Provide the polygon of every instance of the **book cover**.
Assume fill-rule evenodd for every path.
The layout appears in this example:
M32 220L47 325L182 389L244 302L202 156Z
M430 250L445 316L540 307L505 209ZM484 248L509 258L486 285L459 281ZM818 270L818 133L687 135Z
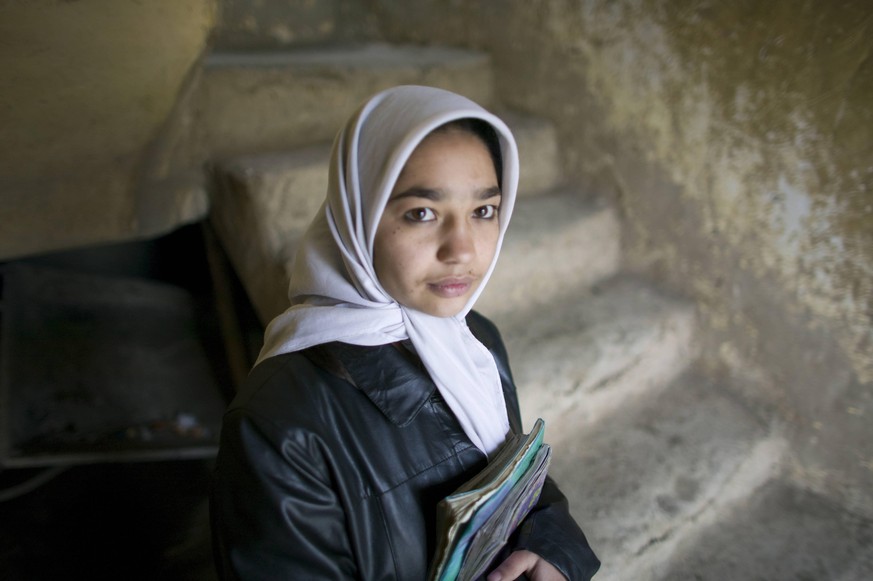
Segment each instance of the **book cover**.
M539 418L530 433L512 435L483 470L439 503L437 510L437 533L438 543L429 577L433 581L449 581L475 579L484 573L487 566L505 544L512 533L537 502L547 473L551 451L549 446L543 443L544 422Z

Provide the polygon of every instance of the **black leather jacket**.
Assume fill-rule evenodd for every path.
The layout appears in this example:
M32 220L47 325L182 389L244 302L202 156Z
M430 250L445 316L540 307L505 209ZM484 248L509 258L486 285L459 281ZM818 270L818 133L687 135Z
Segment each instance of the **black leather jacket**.
M333 343L312 349L273 357L256 366L225 415L211 499L211 514L216 565L221 579L307 580L314 579L424 580L434 548L435 504L486 465L485 455L472 445L416 357L399 344L367 347ZM568 513L566 499L549 479L538 504L520 527L509 548L531 550L558 567L569 580L588 580L600 567L582 532ZM503 344L494 325L474 312L467 319L472 332L494 353L501 375L512 431L521 431L517 397Z

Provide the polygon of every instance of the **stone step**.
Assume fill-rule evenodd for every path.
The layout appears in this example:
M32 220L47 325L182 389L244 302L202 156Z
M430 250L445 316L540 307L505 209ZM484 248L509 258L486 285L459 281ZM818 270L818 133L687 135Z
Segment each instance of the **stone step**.
M230 159L216 167L216 186L214 190L210 217L216 232L262 323L266 324L288 306L287 290L291 267L298 240L323 202L327 185L327 169L331 147L323 145L298 149L292 152L243 156Z
M542 194L556 189L563 182L558 149L558 140L555 127L551 122L542 118L505 110L495 110L496 114L510 127L516 139L519 151L520 176L518 192L520 196L533 196Z
M488 316L499 319L513 312L517 313L535 304L546 305L570 291L581 290L616 273L620 266L620 223L613 207L599 200L587 199L577 191L569 188L534 197L520 198L517 202L497 266L488 285L477 303L476 308Z
M235 156L219 163L220 171L229 171L243 179L258 183L258 188L265 190L263 195L272 197L286 194L289 186L297 181L301 173L306 175L305 181L310 188L305 192L299 192L299 199L303 201L303 195L315 197L320 205L327 187L327 174L330 155L330 141L322 144L282 151ZM512 129L518 143L520 154L520 165L523 169L519 187L519 196L526 197L540 195L554 189L562 181L557 155L557 139L553 125L546 120L511 112L502 112L501 116Z
M384 44L363 44L352 46L337 46L275 51L223 52L207 56L197 96L198 126L201 130L200 139L213 158L233 155L282 150L332 140L342 124L364 99L380 90L396 85L416 84L440 87L462 94L486 106L492 102L493 75L489 56L480 52L445 47L395 46Z
M569 499L571 509L603 563L598 580L657 579L676 548L694 538L698 520L726 517L737 499L744 499L780 473L787 445L764 424L726 395L714 381L691 369L661 392L626 398L617 412L593 425L573 425L567 416L563 421L572 425L562 427L567 433L553 445L555 458L550 471ZM698 579L692 575L671 575L662 579ZM740 574L712 578L747 578ZM547 426L547 441L552 437Z
M343 0L337 0L284 0L280 2L266 2L262 0L237 0L222 4L222 16L220 24L214 34L214 41L217 46L223 48L229 47L236 48L245 47L260 48L307 44L323 44L335 41L337 37L348 36L348 31L342 26Z
M729 511L724 511L704 529L687 537L677 546L667 567L651 578L660 580L687 579L711 580L734 579L815 579L839 581L866 581L873 578L873 522L836 505L833 500L812 493L784 481L775 480L740 502Z
M217 231L259 314L267 320L285 308L287 283L285 270L293 255L298 240L323 202L327 186L330 144L322 144L283 152L236 156L217 164L218 187L213 195L211 215ZM570 191L552 195L520 200L504 256L504 264L518 263L526 267L539 266L538 274L564 284L594 281L612 273L617 266L619 253L618 224L613 212L605 205L586 202ZM529 167L545 162L547 169L533 171L524 183L535 192L541 191L557 180L552 161L543 153L554 150L554 132L548 123L513 114L508 121L522 128L516 132L520 150L529 152L522 163ZM556 276L545 252L565 252L566 243L592 250L584 254L589 260L576 259L573 264L585 267ZM504 266L494 276L501 290L511 285L511 296L525 301L524 291L543 293L543 284L518 286L520 276L515 276ZM535 232L536 228L561 230L563 235L547 245L541 239L545 233ZM493 310L498 312L507 302L498 299Z
M619 276L587 289L573 289L566 295L553 298L549 303L532 305L528 309L519 304L514 310L492 317L504 336L517 385L526 425L538 417L545 419L552 441L573 436L581 426L594 424L630 402L657 392L685 370L695 354L693 339L695 321L693 305L661 294L642 282L630 276Z

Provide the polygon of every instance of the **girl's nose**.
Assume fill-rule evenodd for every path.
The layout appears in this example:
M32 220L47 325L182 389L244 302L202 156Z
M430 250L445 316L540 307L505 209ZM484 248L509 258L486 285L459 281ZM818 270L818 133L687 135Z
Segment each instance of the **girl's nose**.
M440 261L448 263L466 263L472 260L475 255L475 242L473 238L473 232L469 225L463 220L451 220L446 222L442 230L440 244L437 257Z

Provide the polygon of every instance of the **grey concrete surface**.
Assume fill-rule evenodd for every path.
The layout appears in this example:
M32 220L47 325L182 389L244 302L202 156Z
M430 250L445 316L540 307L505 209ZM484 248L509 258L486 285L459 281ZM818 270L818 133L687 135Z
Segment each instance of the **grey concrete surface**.
M688 366L694 356L694 314L691 305L664 295L634 277L619 276L589 289L571 289L548 304L517 305L517 309L495 319L504 336L518 387L523 415L527 418L543 417L549 426L550 438L562 440L575 435L585 426L614 417L628 403L661 391Z
M555 447L554 476L566 489L573 511L605 564L598 579L653 579L652 573L671 561L676 546L683 543L696 547L691 551L698 556L708 552L695 542L702 523L724 518L738 499L744 499L780 473L787 447L782 439L730 397L714 381L692 369L670 383L664 391L643 393L626 399L621 409L601 421L577 430L573 438L564 438ZM677 576L674 580L694 577Z
M536 306L546 306L550 312L556 308L553 303L569 292L578 294L594 284L618 272L620 265L620 226L618 217L613 207L598 200L593 200L574 188L562 188L534 197L523 197L517 200L511 223L494 273L478 302L476 308L500 322L509 322L525 316Z
M677 547L673 565L659 575L660 579L691 579L703 581L728 579L807 580L857 581L873 579L873 521L847 511L826 498L803 490L784 482L773 481L729 511L723 513L716 524Z

